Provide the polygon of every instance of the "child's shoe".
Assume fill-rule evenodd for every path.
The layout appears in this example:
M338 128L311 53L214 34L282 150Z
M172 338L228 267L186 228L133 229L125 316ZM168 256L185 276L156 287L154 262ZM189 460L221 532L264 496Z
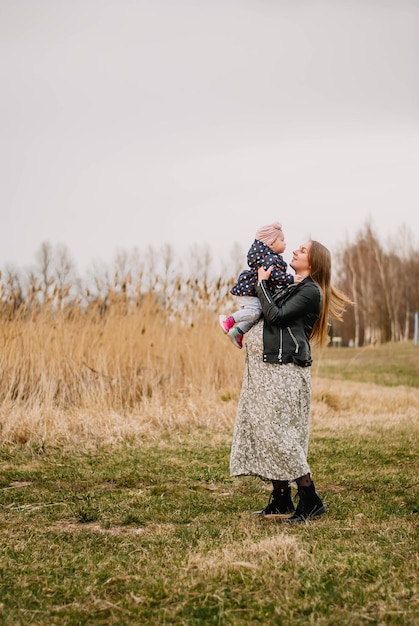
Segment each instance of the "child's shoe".
M228 336L232 342L237 348L242 349L243 345L242 342L243 338L243 334L239 328L238 327L234 327L228 332Z
M235 322L232 316L220 315L219 318L219 323L221 327L226 334L234 327Z

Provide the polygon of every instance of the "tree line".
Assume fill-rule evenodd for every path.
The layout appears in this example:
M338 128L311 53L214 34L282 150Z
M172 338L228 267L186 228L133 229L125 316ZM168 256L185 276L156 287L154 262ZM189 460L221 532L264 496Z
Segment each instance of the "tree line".
M153 296L162 313L170 318L181 317L187 322L192 311L202 307L216 313L233 304L229 291L234 281L245 264L245 252L235 243L229 258L217 273L213 268L213 259L210 248L203 249L192 246L184 258L180 259L168 243L158 250L150 246L142 253L138 250L118 252L109 266L94 265L84 278L79 275L69 249L64 245L54 246L46 242L38 250L34 266L28 270L7 268L0 273L0 317L4 320L24 317L30 319L46 310L66 315L93 313L104 316L111 306L129 310L146 296ZM414 338L419 308L419 252L407 228L402 226L385 248L368 223L356 235L354 240L341 245L338 251L332 251L334 284L345 292L353 301L353 306L349 307L342 323L333 323L330 328L331 337L339 338L340 345L363 346L388 342L408 341Z
M419 307L419 250L414 245L412 236L406 227L402 227L389 241L386 249L382 244L368 223L357 235L354 241L344 246L338 255L338 286L350 296L354 304L347 312L341 329L344 341L355 346L373 345L379 343L413 340Z

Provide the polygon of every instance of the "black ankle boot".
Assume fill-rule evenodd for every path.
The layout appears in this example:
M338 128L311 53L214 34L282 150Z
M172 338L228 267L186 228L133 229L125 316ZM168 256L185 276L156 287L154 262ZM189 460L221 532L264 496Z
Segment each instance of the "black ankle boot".
M289 523L299 523L307 521L326 513L326 507L316 492L314 482L309 487L298 487L298 491L297 494L299 498L299 502L293 515L286 520L285 521Z
M291 487L284 487L286 488L274 489L270 496L267 507L261 511L254 512L258 515L265 516L276 515L276 516L294 512L295 508L291 496Z

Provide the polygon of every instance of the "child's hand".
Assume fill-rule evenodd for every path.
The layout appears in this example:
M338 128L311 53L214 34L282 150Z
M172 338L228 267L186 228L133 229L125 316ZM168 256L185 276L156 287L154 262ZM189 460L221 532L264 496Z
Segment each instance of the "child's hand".
M303 277L301 275L297 274L295 274L294 278L294 282L296 283L301 282L299 281L303 280Z
M272 272L273 268L272 264L266 271L263 266L259 267L258 270L258 280L260 281L264 280L268 280Z

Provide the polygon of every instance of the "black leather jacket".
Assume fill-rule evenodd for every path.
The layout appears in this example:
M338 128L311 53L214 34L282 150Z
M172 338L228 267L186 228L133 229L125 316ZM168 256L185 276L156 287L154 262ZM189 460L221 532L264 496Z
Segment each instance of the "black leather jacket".
M257 283L256 292L261 302L264 320L263 337L263 358L264 362L280 364L293 362L301 366L310 366L312 362L309 338L315 323L320 313L322 297L320 287L308 276L301 281L271 294L265 280Z

